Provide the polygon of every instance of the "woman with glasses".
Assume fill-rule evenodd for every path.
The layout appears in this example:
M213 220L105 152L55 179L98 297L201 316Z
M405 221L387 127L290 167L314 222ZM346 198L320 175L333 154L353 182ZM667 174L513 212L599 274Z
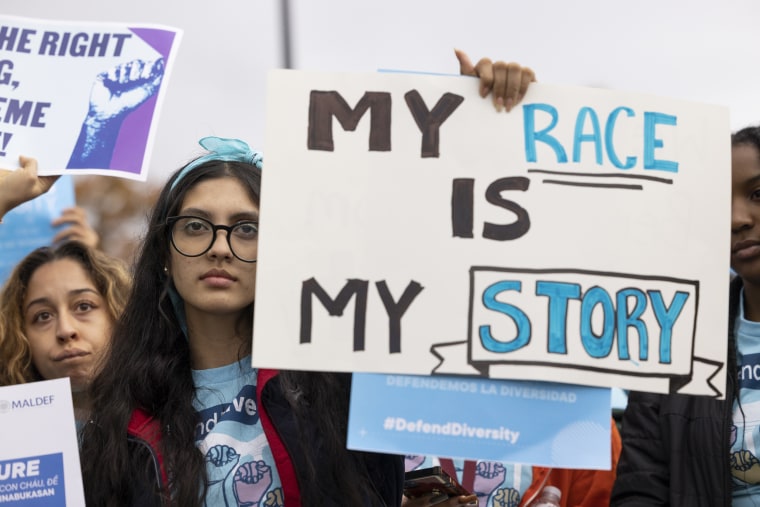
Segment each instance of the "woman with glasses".
M404 465L400 457L346 451L343 441L348 403L349 375L254 370L250 356L257 255L261 157L240 140L205 138L200 143L210 151L175 174L158 197L135 269L134 292L116 329L103 371L93 384L93 416L83 433L82 459L88 505L277 505L333 503L351 505L393 505L400 496Z
M83 434L82 462L87 505L257 505L261 506L334 505L401 505L404 470L403 456L349 451L345 446L350 384L350 374L263 370L251 368L251 341L256 277L262 158L241 141L211 137L200 141L209 152L177 171L164 187L153 210L135 269L133 293L117 326L104 368L92 385L93 415ZM464 56L462 71L482 74L481 87L498 89L503 98L495 104L505 106L504 94L523 92L521 72L506 72L507 65L483 60L474 68Z

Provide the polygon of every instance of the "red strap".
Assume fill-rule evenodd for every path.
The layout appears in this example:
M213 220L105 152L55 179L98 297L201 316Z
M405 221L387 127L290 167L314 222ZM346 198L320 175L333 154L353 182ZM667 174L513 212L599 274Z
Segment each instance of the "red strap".
M476 468L476 461L472 460L465 460L464 467L460 484L467 490L471 492L473 491ZM446 458L439 458L440 465L444 472L459 482L459 477L457 473L452 459Z
M447 458L439 458L440 465L444 472L453 478L458 481L458 476L452 460Z
M132 435L146 442L151 448L158 462L159 470L164 488L168 487L168 476L164 464L163 456L160 449L161 433L160 422L140 408L135 408L132 414L127 428L128 434Z
M465 460L464 465L462 481L462 485L466 490L470 492L474 492L474 483L476 472L476 460Z

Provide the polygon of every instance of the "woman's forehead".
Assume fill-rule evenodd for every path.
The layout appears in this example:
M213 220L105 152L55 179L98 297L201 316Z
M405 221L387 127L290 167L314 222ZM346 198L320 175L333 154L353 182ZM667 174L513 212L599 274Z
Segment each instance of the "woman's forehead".
M237 178L218 178L201 181L187 191L179 208L182 213L190 209L203 212L210 215L224 215L257 212L258 206L251 196L251 190Z
M734 146L732 150L732 171L733 177L736 183L740 180L755 176L760 173L760 151L754 146L750 144L740 144Z

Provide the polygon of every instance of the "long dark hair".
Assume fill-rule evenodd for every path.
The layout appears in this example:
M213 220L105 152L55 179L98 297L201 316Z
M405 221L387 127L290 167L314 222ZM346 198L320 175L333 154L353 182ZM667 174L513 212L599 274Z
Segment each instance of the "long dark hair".
M169 295L171 281L163 271L169 260L170 250L166 218L177 213L188 190L203 180L225 177L237 178L249 192L251 199L259 204L261 173L255 166L237 162L205 162L180 178L176 172L161 192L150 218L148 230L134 268L134 288L122 318L116 326L110 351L101 373L92 384L93 415L82 434L82 466L88 505L121 505L133 502L133 481L136 476L143 476L147 463L130 456L125 433L133 410L139 408L155 417L162 429L160 448L169 478L168 491L158 492L165 503L183 506L201 506L207 486L204 457L195 444L196 413L193 406L195 391L191 369L190 349ZM299 460L296 469L301 497L305 505L318 505L338 491L348 506L382 502L369 486L372 482L363 454L345 450L345 436L350 384L346 375L283 371L276 379L289 406L300 441L296 445L301 449L288 449ZM319 437L318 447L307 440L314 435Z
M200 491L205 493L205 465L203 456L194 444L197 415L193 407L195 391L192 375L189 345L168 293L172 282L163 269L169 264L170 246L166 218L176 214L188 190L203 180L225 177L237 178L249 192L251 197L257 204L260 191L260 171L254 166L237 162L212 161L201 165L178 180L179 171L175 172L160 194L149 219L148 228L135 264L133 290L122 317L116 325L109 352L100 375L91 383L92 411L91 422L85 426L82 436L82 468L88 505L115 505L128 504L132 501L133 479L139 472L133 468L146 465L133 460L129 453L126 437L127 426L134 410L140 408L155 418L163 429L160 448L169 477L171 503L183 506L201 505ZM170 497L165 490L162 494L165 501ZM200 490L199 481L204 485Z

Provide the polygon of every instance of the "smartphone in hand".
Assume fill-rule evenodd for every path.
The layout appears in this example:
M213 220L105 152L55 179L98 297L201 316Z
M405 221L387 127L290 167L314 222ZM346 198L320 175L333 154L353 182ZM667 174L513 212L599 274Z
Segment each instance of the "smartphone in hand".
M404 495L409 498L415 498L433 493L436 494L445 494L449 497L471 494L439 466L405 472Z

